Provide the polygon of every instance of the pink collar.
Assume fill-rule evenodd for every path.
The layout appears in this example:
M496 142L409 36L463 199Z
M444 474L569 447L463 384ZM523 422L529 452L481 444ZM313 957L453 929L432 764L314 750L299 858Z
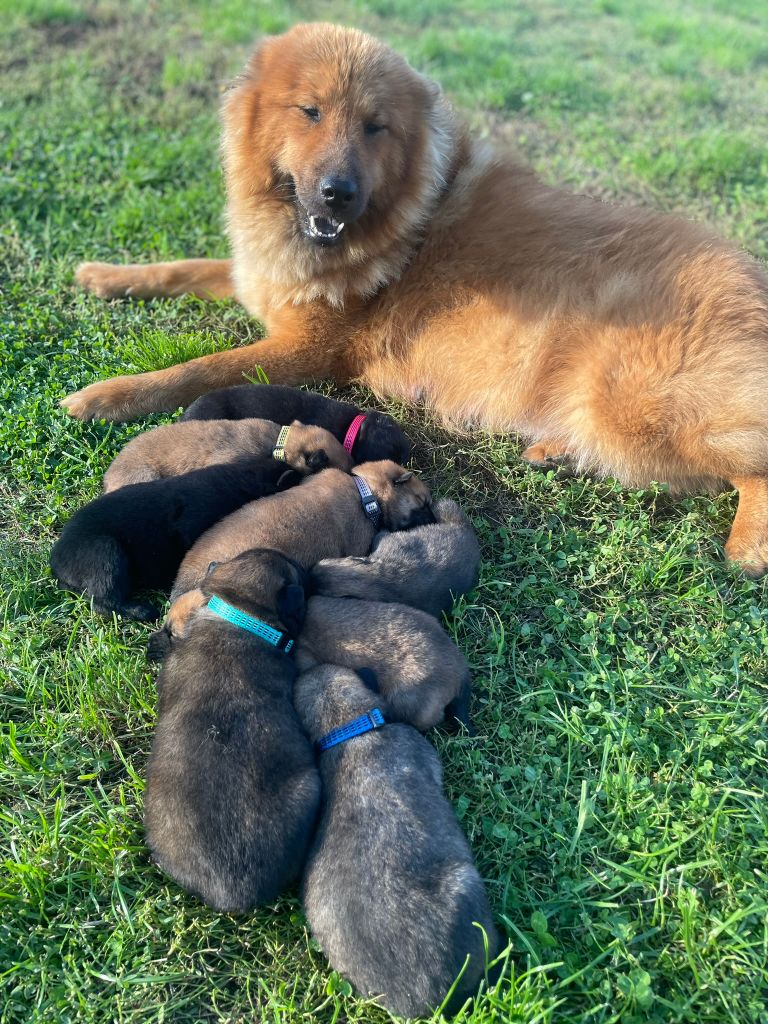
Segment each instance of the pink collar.
M351 455L352 449L362 424L366 417L365 414L358 414L352 421L347 431L343 444L344 449Z

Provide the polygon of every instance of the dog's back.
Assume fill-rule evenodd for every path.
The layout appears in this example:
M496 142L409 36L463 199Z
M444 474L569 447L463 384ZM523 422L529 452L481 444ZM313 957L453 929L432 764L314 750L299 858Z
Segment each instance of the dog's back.
M476 990L486 968L484 928L491 959L497 954L498 939L485 891L466 840L443 793L440 763L434 748L411 727L403 724L388 724L382 728L355 737L319 755L325 801L317 836L308 860L304 880L304 904L312 932L335 969L350 979L365 996L378 996L389 1010L405 1016L422 1016L441 1004L469 955L470 959L450 1004L455 1008ZM333 721L335 727L377 706L377 696L359 684L360 697L353 703L337 699L337 680L350 675L329 665L316 670L338 712L346 706L346 719ZM302 676L297 683L297 708L313 739L331 723L327 716L320 730L304 697L306 685Z
M158 681L160 698L158 722L149 764L145 800L147 842L156 861L165 872L216 910L239 913L272 900L300 875L320 800L320 785L312 749L304 735L290 699L295 670L285 654L260 649L252 637L225 624L204 621L169 653Z
M312 584L317 594L335 597L353 597L406 604L438 617L451 608L454 599L476 586L481 555L479 545L472 525L456 503L448 499L442 499L433 506L437 523L415 528L410 531L380 534L374 541L373 551L368 557L321 561L312 569Z

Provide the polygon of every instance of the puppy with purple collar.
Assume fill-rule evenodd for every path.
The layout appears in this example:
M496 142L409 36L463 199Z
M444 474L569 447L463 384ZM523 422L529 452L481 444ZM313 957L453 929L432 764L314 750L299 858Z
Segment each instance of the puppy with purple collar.
M186 634L171 645L169 635L163 630L154 635L155 653L167 654L158 682L159 707L145 793L145 834L153 858L165 873L217 911L242 912L271 901L299 878L319 810L320 784L314 753L291 702L296 671L290 652L305 615L305 572L288 557L271 550L255 550L211 569L200 589L186 596Z
M442 1004L456 983L445 1010L454 1012L475 993L500 945L484 888L469 847L443 791L440 759L427 740L408 724L388 723L387 701L364 684L355 671L324 664L299 676L294 687L294 702L304 728L318 748L324 800L315 841L308 856L303 883L304 906L311 931L335 970L346 976L363 996L376 997L391 1012L408 1017L424 1017Z

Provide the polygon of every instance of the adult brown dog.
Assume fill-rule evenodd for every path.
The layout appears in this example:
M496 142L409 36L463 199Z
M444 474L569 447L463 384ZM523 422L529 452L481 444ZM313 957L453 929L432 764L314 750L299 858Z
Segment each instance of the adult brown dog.
M266 341L160 371L97 383L63 400L75 417L122 419L174 408L211 389L238 381L258 363L275 383L359 379L378 393L424 401L447 420L521 432L539 440L524 454L532 462L567 453L578 466L640 487L655 478L685 491L715 488L727 481L740 491L739 508L725 552L756 576L768 570L768 278L750 257L700 227L672 217L617 207L550 188L512 157L469 139L434 84L421 76L392 50L358 31L313 23L262 42L223 104L223 141L232 260L195 260L149 266L83 265L78 282L104 297L194 294L235 297L269 329Z

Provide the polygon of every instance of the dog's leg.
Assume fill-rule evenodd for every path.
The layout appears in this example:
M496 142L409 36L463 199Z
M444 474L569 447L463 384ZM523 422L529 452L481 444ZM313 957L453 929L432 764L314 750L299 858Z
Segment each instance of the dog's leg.
M746 574L755 577L762 576L768 569L768 478L756 476L732 479L731 483L739 491L739 502L737 511L725 549L726 556L729 561L738 563Z
M245 383L245 375L255 375L257 366L265 371L271 383L293 385L330 378L342 383L349 379L349 374L328 349L314 340L310 343L266 339L256 344L199 358L162 370L98 382L68 396L59 403L72 415L82 420L99 419L126 421L154 412L172 412L180 406L186 406L200 395L220 387Z
M75 278L78 284L102 298L142 298L171 297L189 293L204 299L234 297L234 288L231 277L232 260L214 259L190 259L166 263L117 265L95 262L82 263L76 271Z
M471 689L471 681L468 676L463 683L459 693L445 708L444 728L447 733L457 733L460 726L464 726L469 735L474 735L475 731L471 719L470 711Z
M556 439L545 439L530 446L522 452L521 458L534 467L545 469L553 469L567 462L569 458L566 445Z

